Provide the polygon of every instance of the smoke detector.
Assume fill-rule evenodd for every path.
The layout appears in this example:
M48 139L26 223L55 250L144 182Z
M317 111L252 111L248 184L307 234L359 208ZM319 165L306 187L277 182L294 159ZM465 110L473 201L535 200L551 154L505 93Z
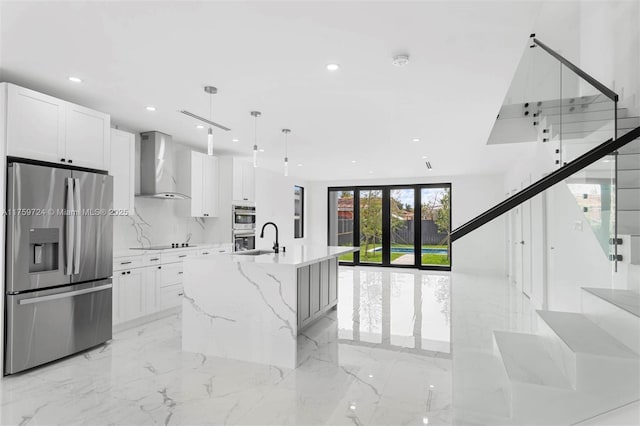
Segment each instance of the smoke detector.
M398 67L402 67L406 66L409 62L409 55L403 54L399 54L401 55L395 55L392 59L392 63L393 65Z

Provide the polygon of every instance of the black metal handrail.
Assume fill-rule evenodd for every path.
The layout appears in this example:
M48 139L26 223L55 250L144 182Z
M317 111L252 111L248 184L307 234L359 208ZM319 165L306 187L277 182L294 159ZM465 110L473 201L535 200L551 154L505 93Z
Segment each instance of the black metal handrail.
M533 38L534 43L551 55L568 68L590 84L614 102L618 102L618 95L610 89L585 72L580 68L571 62L536 38Z
M627 144L640 137L640 127L638 127L619 138L615 139L611 139L596 147L539 180L533 184L471 220L452 231L450 237L452 242L458 239L493 220L524 202L534 197L554 185L573 175L607 155L611 154Z

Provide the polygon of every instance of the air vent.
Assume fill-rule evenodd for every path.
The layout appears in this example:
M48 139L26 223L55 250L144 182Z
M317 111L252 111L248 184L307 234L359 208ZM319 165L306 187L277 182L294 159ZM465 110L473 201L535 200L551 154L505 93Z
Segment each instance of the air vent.
M425 164L428 170L432 170L432 166L430 162L429 161L425 161Z

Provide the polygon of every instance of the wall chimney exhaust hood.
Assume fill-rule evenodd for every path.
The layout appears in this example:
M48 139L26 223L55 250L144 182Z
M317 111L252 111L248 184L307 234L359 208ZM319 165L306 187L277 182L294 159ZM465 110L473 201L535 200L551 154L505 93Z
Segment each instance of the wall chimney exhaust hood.
M167 199L189 199L190 197L180 193L177 190L176 174L174 170L174 148L171 136L157 131L141 132L140 151L140 192L139 196Z

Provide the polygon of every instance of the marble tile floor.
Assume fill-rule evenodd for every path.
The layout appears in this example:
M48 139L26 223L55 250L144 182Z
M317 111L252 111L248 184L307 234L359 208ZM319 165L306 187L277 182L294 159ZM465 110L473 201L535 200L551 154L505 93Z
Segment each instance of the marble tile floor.
M18 375L2 379L0 386L0 424L5 425L148 425L281 425L373 425L452 424L452 365L449 340L449 275L406 270L341 268L340 304L337 309L305 331L298 339L299 367L292 370L181 352L181 317L176 315L115 334L109 343L79 355Z

